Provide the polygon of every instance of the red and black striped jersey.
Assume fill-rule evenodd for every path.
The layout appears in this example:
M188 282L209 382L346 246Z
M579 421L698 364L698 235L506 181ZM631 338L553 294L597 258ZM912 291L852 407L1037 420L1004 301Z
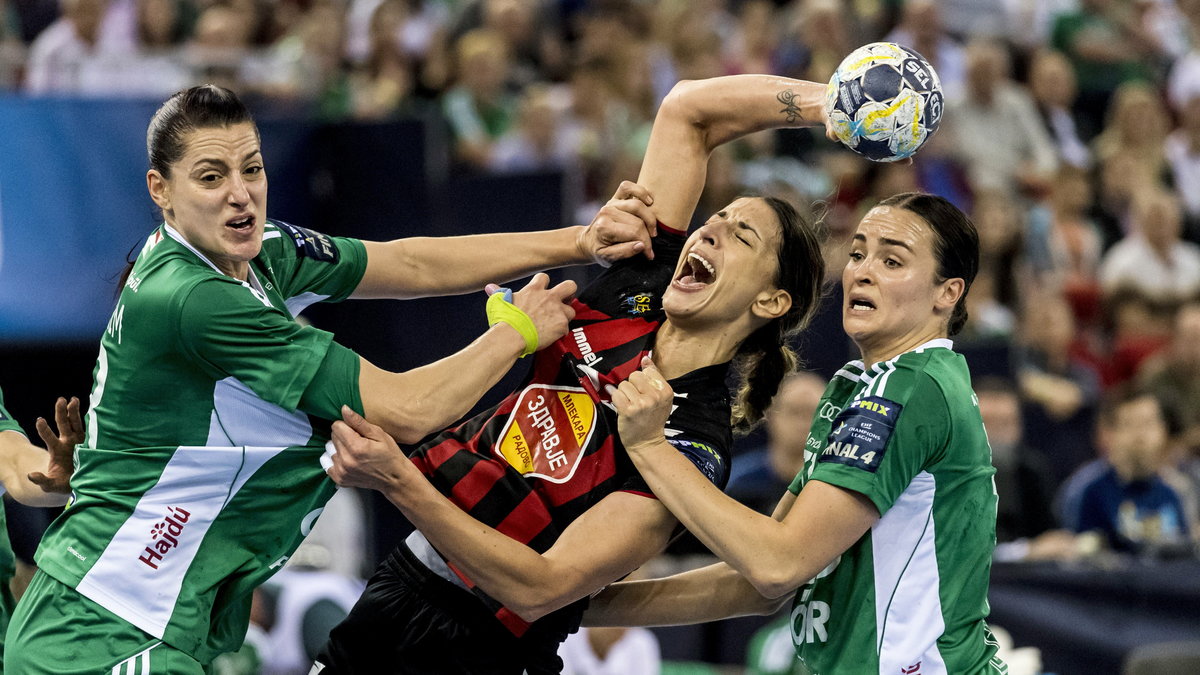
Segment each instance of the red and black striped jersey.
M617 417L605 389L617 385L640 367L641 358L652 350L656 330L664 319L660 298L670 282L686 236L659 225L652 261L640 256L618 262L585 287L573 304L577 314L564 338L538 352L526 384L492 408L426 442L413 453L412 460L442 493L478 520L541 552L548 550L568 524L608 494L617 491L650 492L621 445L617 430ZM721 488L728 479L731 447L730 405L726 363L698 369L670 381L676 400L665 430L667 440ZM530 626L459 574L512 633L521 636ZM566 631L575 630L586 603L577 603L538 621L573 622Z

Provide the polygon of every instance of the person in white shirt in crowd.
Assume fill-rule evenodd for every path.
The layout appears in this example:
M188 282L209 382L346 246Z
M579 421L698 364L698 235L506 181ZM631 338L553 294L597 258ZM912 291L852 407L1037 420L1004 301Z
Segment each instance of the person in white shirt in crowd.
M647 628L598 627L581 627L579 631L569 636L559 648L559 655L564 661L563 675L658 675L661 671L661 654L658 638Z
M1110 248L1103 258L1099 272L1100 282L1105 294L1109 295L1122 288L1131 288L1152 299L1182 301L1200 292L1200 246L1182 239L1182 212L1179 201L1172 193L1159 189L1153 189L1140 195L1135 199L1133 211L1133 231Z
M966 93L961 99L948 101L944 127L953 153L965 165L971 186L976 190L997 190L1013 194L1040 192L1050 185L1057 162L1055 149L1039 119L1036 108L1027 91L1011 80L1009 55L1002 44L988 40L976 40L967 47Z

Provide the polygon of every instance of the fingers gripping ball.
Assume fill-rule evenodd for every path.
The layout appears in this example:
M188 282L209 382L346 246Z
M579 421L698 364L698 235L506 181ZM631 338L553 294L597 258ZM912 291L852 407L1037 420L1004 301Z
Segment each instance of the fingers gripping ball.
M944 99L939 78L931 65L916 51L894 43L878 42L859 47L844 59L832 77L826 91L825 111L839 140L850 149L874 161L889 162L910 158L933 134L940 124Z

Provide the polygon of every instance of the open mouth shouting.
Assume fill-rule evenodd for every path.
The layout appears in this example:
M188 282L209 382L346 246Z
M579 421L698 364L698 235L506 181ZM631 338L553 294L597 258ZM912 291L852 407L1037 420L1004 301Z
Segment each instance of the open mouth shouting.
M247 215L236 217L227 221L224 226L239 232L246 232L254 228L256 220L254 216L248 213Z
M674 286L682 290L691 291L703 289L715 281L717 274L715 266L707 259L695 252L690 252L673 282Z
M872 312L876 310L876 306L874 302L862 296L857 296L851 295L847 301L847 306L850 311L855 312Z

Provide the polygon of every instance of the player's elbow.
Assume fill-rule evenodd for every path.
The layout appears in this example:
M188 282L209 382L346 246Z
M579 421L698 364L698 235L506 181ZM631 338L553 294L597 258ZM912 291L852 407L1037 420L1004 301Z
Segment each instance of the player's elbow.
M527 622L534 622L570 603L571 599L564 594L544 591L536 591L522 594L522 598L516 602L508 605L509 609L516 613L518 617Z
M700 85L697 81L683 80L674 85L661 104L656 117L656 124L667 122L689 126L702 131L707 127L707 121L703 113L704 107L699 90Z
M799 585L795 577L794 570L788 569L787 565L773 564L765 564L749 570L746 576L748 580L755 589L764 599L764 607L769 603L774 603L792 593Z

